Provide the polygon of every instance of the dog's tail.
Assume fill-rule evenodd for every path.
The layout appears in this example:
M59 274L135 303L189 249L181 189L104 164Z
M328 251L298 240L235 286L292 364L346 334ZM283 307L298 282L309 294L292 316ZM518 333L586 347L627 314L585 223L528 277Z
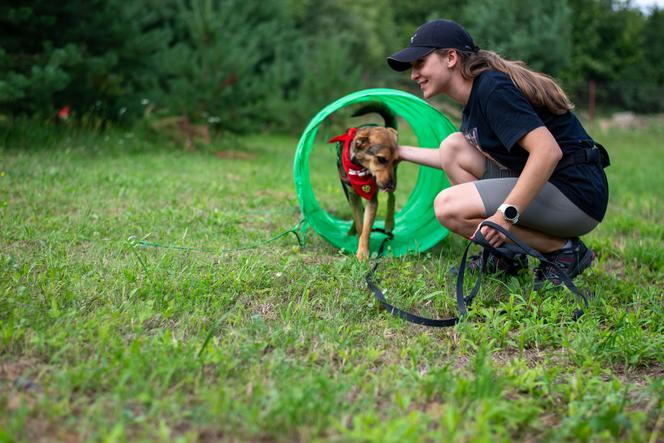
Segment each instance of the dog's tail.
M351 117L356 117L365 115L375 113L379 114L383 119L386 127L397 129L397 117L395 113L385 104L381 102L376 101L374 102L369 102L353 113Z

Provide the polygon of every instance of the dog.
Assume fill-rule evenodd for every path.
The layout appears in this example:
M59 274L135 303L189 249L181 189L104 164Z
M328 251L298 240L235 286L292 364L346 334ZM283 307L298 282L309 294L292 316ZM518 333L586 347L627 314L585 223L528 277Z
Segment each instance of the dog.
M380 114L384 121L384 126L362 126L358 128L349 128L346 133L332 138L329 143L337 142L337 166L341 183L353 214L353 223L348 235L358 234L358 246L356 256L361 261L369 258L369 242L378 207L377 190L387 191L387 210L385 222L385 232L390 233L394 230L395 196L397 182L396 169L398 161L398 148L396 122L396 115L383 103L371 103L354 112L353 117L374 113ZM362 204L362 199L366 200L366 205Z

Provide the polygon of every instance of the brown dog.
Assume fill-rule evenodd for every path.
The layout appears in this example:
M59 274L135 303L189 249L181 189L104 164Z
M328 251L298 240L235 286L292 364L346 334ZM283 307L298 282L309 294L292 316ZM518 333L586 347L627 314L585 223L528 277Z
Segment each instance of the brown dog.
M341 182L353 213L353 223L349 235L357 233L359 238L356 257L363 261L369 257L369 246L370 236L376 216L378 205L377 190L382 190L388 192L387 209L385 224L385 232L392 232L394 226L396 178L396 167L398 160L396 118L388 108L381 104L372 104L361 109L352 115L357 116L373 112L379 113L385 121L386 127L370 126L349 129L345 134L332 138L329 142L338 142L338 154L337 163ZM367 201L363 207L362 199Z

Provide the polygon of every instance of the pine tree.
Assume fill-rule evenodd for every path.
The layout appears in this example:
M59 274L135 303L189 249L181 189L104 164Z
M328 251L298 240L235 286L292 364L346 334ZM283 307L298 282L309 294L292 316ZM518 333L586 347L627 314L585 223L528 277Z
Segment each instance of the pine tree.
M497 52L506 58L523 60L533 69L555 76L568 64L571 47L571 38L570 11L566 0L546 1L517 0L472 0L463 11L465 25L480 47Z
M151 57L163 42L161 30L149 28L148 3L127 4L120 0L90 0L83 2L72 0L53 2L46 0L11 1L0 9L0 111L14 115L39 113L52 116L60 106L68 105L77 114L97 114L105 118L122 116L128 108L140 106L139 93L149 81L149 72L153 70Z
M158 73L162 88L154 91L154 101L172 114L183 115L194 121L207 120L227 129L240 130L250 124L253 119L260 121L261 104L267 95L278 93L274 88L274 81L266 75L274 58L275 46L286 40L290 31L282 26L280 14L275 2L256 3L239 0L193 0L176 2L169 24L173 35L167 47L158 54Z

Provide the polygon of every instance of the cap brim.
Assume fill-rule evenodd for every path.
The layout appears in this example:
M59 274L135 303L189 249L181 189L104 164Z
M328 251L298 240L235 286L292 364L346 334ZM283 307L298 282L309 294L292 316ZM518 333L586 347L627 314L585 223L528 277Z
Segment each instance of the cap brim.
M399 52L398 52L387 58L388 65L393 69L397 71L405 71L411 68L413 62L424 57L436 49L437 48L425 47L409 47Z

